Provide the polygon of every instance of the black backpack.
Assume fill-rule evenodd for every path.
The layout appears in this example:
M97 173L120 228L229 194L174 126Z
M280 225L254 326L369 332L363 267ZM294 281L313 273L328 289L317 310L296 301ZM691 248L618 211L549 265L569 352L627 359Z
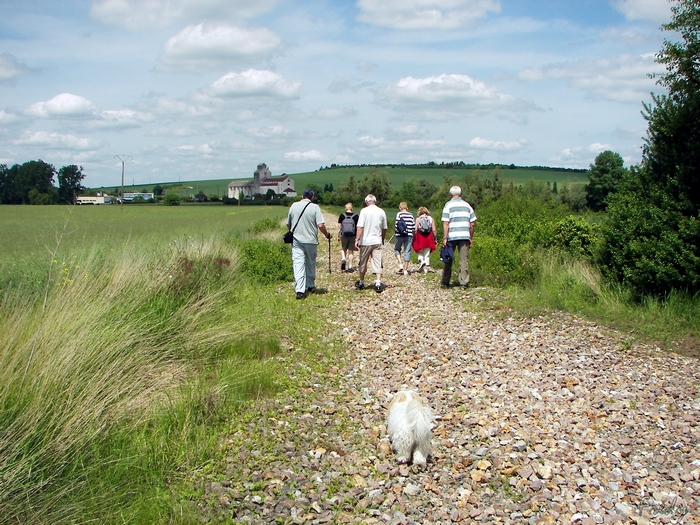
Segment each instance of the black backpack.
M351 237L355 236L356 231L355 214L350 214L350 215L346 212L344 217L341 223L341 232L342 236L347 237Z

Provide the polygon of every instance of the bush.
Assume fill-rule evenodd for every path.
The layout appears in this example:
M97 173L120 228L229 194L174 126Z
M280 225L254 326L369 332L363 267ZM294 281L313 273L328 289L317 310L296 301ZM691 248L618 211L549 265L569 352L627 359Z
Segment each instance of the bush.
M554 248L574 257L584 257L589 260L593 258L598 239L597 233L598 229L597 225L591 225L585 219L573 216L569 216L562 219L553 225L551 232L551 237L545 243L545 247L550 248Z
M272 218L266 218L257 222L252 226L250 231L256 234L268 231L272 231L280 229L280 224L279 220Z
M163 200L163 204L169 206L176 206L180 205L180 198L177 194L171 193L167 193Z
M504 286L512 285L527 286L535 282L539 275L539 264L535 257L532 245L528 244L519 244L516 240L483 236L479 236L470 252L470 268L481 274L485 284Z
M261 283L266 284L278 282L287 282L293 280L290 252L286 245L271 241L260 239L252 239L239 242L239 257L243 274Z

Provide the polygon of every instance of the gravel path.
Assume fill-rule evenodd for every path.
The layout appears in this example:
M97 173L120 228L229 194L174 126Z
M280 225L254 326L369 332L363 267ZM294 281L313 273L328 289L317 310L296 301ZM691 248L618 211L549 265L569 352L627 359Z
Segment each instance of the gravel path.
M398 276L392 254L382 293L353 290L355 275L339 273L336 253L332 274L328 275L327 249L321 244L318 287L322 293L307 298L299 307L321 309L329 320L327 340L334 343L335 356L323 358L315 370L286 355L292 380L298 380L298 386L258 405L244 427L222 441L227 466L203 478L202 521L248 523L341 523L440 524L465 523L589 524L606 523L700 523L700 362L629 341L625 335L563 313L535 318L506 318L493 308L489 289L440 290L438 274ZM391 394L406 387L417 389L429 402L438 418L433 429L433 454L426 471L397 464L388 446L384 421ZM279 293L293 294L288 284Z

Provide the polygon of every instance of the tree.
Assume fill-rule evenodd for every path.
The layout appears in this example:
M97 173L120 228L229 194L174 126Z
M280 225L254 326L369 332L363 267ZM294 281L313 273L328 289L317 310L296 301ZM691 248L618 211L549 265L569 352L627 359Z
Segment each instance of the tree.
M163 190L162 186L158 185L156 185L155 187L154 185L153 192L154 196L159 196L163 194Z
M588 172L589 183L585 186L587 204L590 209L594 211L605 211L607 208L609 196L617 192L628 170L624 166L624 161L618 153L607 150L597 155Z
M58 191L59 201L74 204L76 196L81 193L84 188L81 184L85 177L83 173L83 168L75 165L69 165L61 168L58 173L58 179L59 187Z
M31 190L36 190L36 192L31 200L45 204L47 198L53 203L57 198L57 194L53 185L55 173L55 168L50 164L46 163L42 160L26 162L19 167L15 181L17 190L22 204L31 204L29 194ZM36 194L45 194L49 197L38 197Z
M0 203L5 204L20 204L22 199L18 189L16 181L19 169L19 165L16 164L9 168L3 163L0 167Z
M700 206L700 120L700 45L697 38L700 27L700 8L697 0L678 0L672 8L673 20L663 28L680 34L681 40L673 43L666 41L656 60L665 65L668 72L660 77L658 83L668 88L668 95L653 96L653 102L645 107L644 115L648 124L641 165L630 171L617 195L611 199L608 208L609 218L605 225L601 263L607 275L629 286L637 298L648 296L663 297L675 289L697 294L700 290L700 222L697 217Z
M358 184L358 188L360 196L365 197L369 194L374 194L379 204L386 206L391 206L394 195L394 190L392 186L387 173L373 168L370 173L365 174Z

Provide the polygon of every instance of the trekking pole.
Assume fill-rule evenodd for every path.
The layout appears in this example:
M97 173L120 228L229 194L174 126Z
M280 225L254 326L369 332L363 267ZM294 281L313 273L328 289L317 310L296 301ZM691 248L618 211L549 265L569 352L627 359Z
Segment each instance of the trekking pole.
M328 244L329 248L328 255L328 269L329 275L331 272L331 240L332 239L328 238Z

